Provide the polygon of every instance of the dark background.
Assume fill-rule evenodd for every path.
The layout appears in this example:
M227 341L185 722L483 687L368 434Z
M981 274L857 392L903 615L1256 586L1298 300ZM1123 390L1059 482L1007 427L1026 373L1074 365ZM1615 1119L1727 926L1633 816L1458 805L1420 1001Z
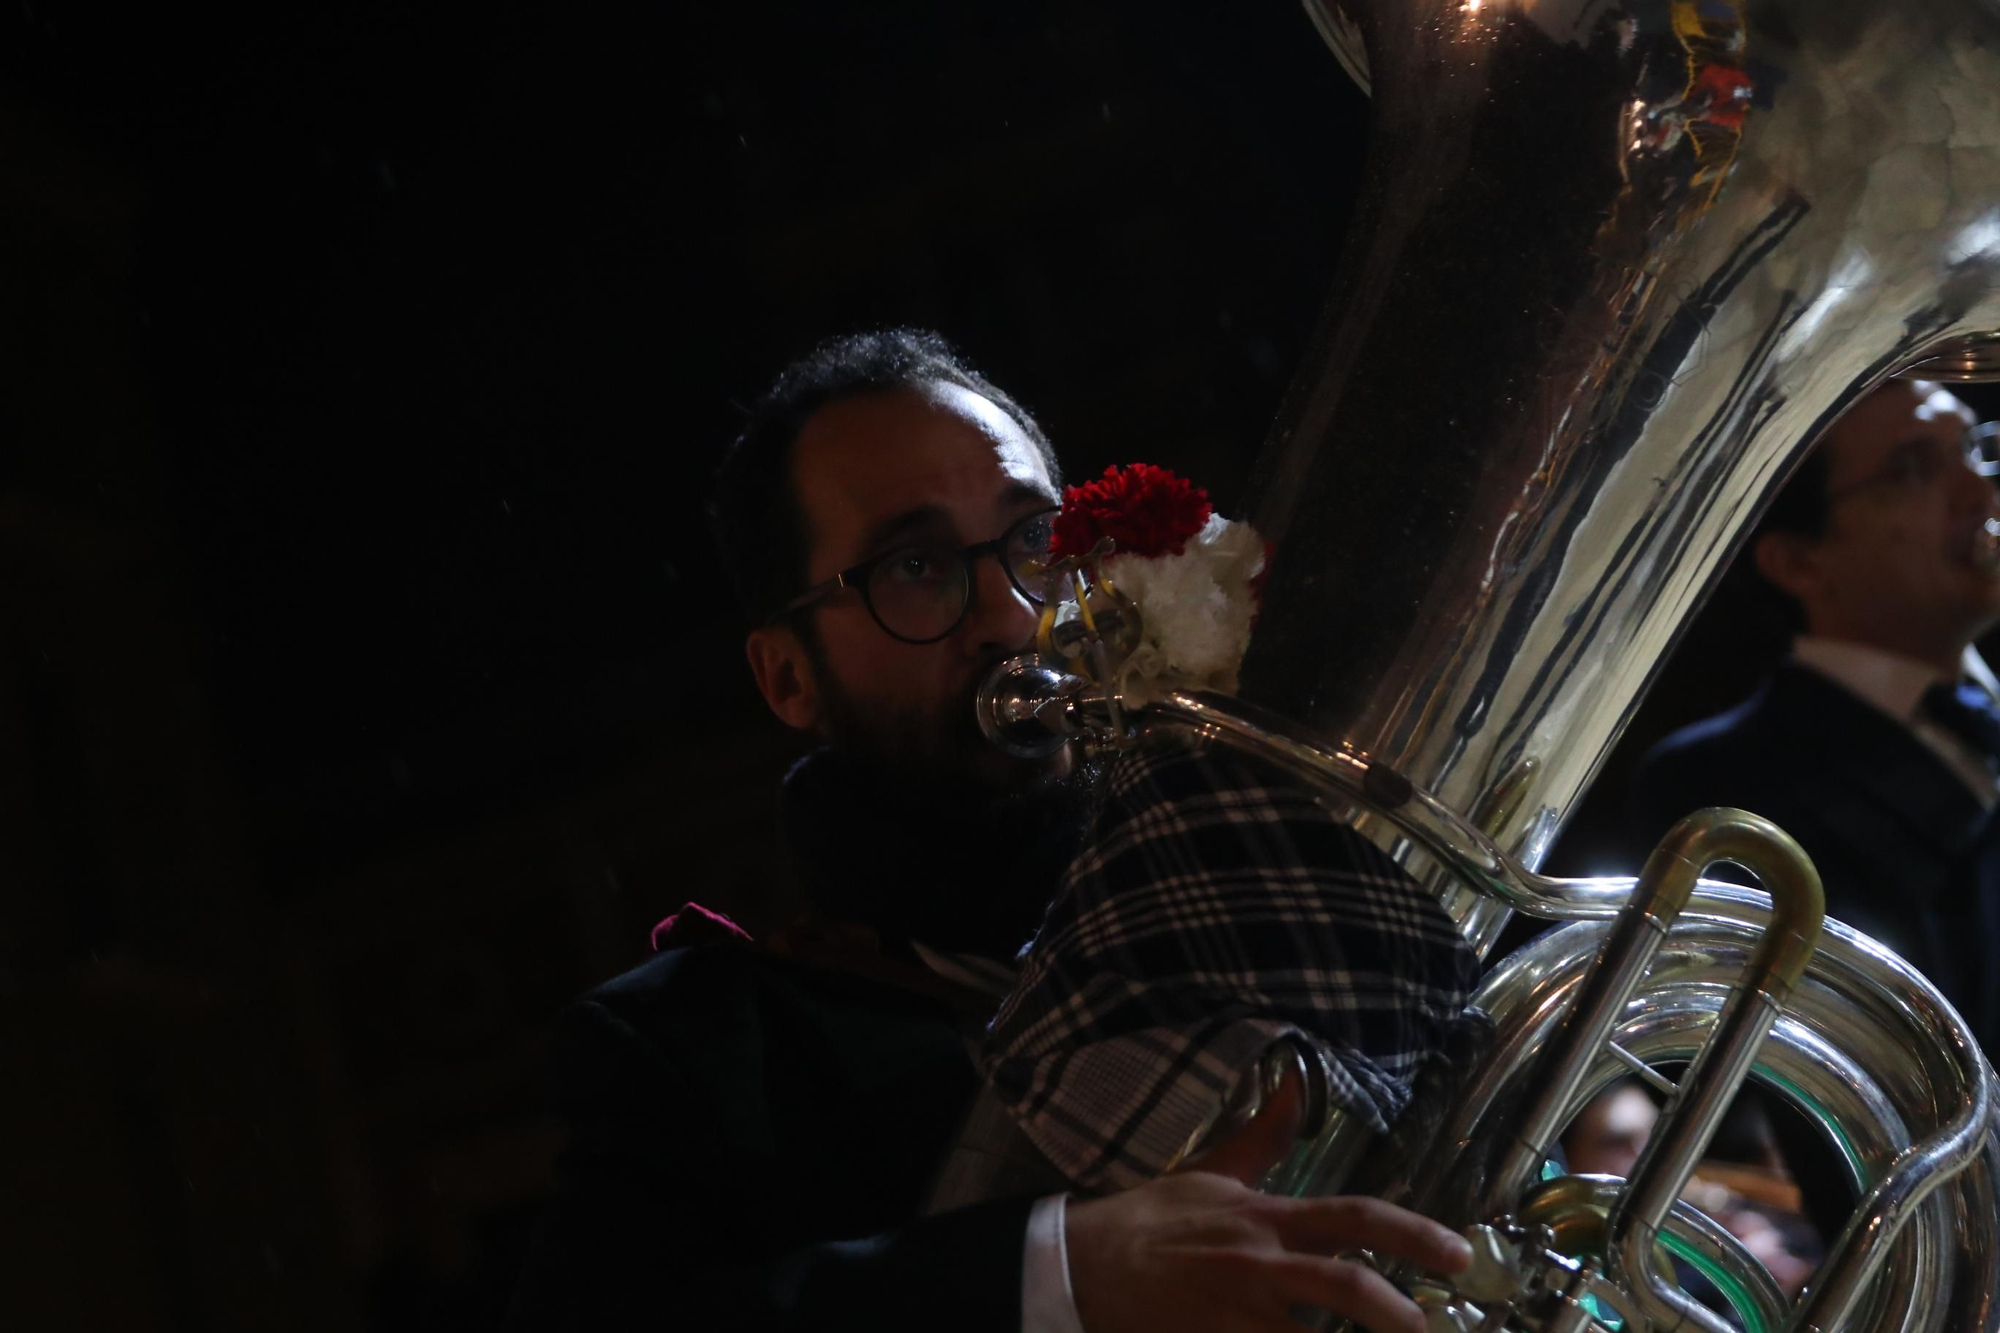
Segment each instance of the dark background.
M550 1017L567 998L644 958L649 925L693 897L766 927L794 906L772 821L774 781L799 749L754 698L698 505L708 470L765 377L824 333L892 322L937 326L1041 416L1075 477L1137 458L1187 471L1230 513L1331 277L1356 177L1366 110L1296 5L1110 0L964 5L902 0L586 13L328 5L202 16L170 7L17 4L0 21L0 1080L0 1307L10 1328L169 1329L487 1328L504 1304L556 1147L539 1088ZM1635 748L1742 692L1766 663L1737 616L1699 626L1636 725L1556 868L1600 869L1603 819Z

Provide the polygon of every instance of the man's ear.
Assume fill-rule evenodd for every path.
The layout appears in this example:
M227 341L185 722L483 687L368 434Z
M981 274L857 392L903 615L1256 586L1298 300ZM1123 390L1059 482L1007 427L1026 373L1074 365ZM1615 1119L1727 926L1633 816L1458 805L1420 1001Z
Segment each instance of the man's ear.
M745 642L746 655L758 688L775 715L788 725L799 730L815 730L821 719L821 700L813 665L798 634L788 624L767 625L751 631Z
M1819 591L1822 583L1811 540L1797 533L1773 530L1758 536L1753 543L1752 558L1757 571L1768 583L1802 604Z

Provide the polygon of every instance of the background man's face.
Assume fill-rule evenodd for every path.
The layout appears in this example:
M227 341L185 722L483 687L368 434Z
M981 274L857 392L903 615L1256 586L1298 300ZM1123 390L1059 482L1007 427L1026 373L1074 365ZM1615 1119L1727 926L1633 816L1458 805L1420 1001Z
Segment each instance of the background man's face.
M997 537L1018 518L1057 503L1056 488L1040 452L1016 422L990 401L958 386L935 383L925 391L873 394L833 403L809 419L793 449L793 480L806 528L809 586L859 562L919 539L959 547ZM991 665L1031 646L1039 611L1017 593L997 560L987 557L975 564L971 605L963 622L941 642L914 645L893 639L876 624L856 593L837 593L814 612L819 648L815 665L828 739L921 772L972 779L987 787L1013 788L1062 771L1067 759L1027 763L1009 758L983 740L976 728L970 700Z
M1648 1095L1638 1087L1626 1085L1598 1097L1586 1106L1564 1135L1564 1145L1572 1172L1630 1176L1658 1119L1658 1110Z
M1937 387L1897 381L1868 396L1829 432L1828 494L1835 497L1825 533L1813 553L1824 590L1811 609L1816 633L1833 627L1848 636L1912 652L1929 644L1947 651L1970 640L2000 617L2000 557L1983 524L2000 513L1994 482L1975 473L1962 461L1963 434L1975 418L1962 402Z

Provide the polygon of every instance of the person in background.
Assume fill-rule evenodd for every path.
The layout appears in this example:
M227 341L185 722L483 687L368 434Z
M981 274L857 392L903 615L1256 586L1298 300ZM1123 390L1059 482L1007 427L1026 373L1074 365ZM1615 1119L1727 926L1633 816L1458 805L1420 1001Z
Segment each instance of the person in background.
M1990 1056L2000 1052L2000 949L2000 848L1993 833L2000 720L1994 675L1971 645L2000 618L2000 506L1992 435L1961 401L1935 383L1890 379L1853 406L1807 455L1754 534L1747 557L1796 618L1791 654L1751 698L1722 714L1674 733L1645 756L1629 796L1629 839L1636 864L1675 821L1702 806L1735 806L1766 816L1798 840L1822 875L1828 914L1887 943L1934 983L1966 1019ZM1829 1239L1845 1217L1849 1199L1837 1165L1813 1137L1781 1126L1779 1137L1812 1216Z
M1587 1103L1563 1134L1562 1144L1569 1170L1579 1174L1599 1174L1629 1178L1659 1116L1655 1101L1635 1079L1619 1079Z
M1802 633L1763 689L1734 709L1673 734L1646 756L1630 797L1634 842L1649 847L1677 818L1705 805L1733 805L1767 816L1801 842L1823 877L1829 915L1883 940L1939 986L1993 1054L2000 1034L2000 971L1987 963L2000 952L2000 861L1991 837L2000 731L1994 675L1971 644L2000 618L2000 495L1995 491L1993 437L1958 399L1935 384L1891 379L1842 418L1802 464L1755 534L1750 552L1758 575L1795 605Z
M1763 1102L1755 1096L1736 1099L1681 1197L1723 1225L1764 1265L1787 1295L1794 1297L1803 1289L1825 1252L1811 1223L1802 1216L1800 1193L1785 1170ZM1629 1179L1661 1114L1654 1098L1635 1078L1620 1078L1592 1099L1566 1129L1561 1142L1569 1171L1581 1174L1603 1174ZM1683 1283L1721 1310L1721 1294L1691 1272L1684 1272Z

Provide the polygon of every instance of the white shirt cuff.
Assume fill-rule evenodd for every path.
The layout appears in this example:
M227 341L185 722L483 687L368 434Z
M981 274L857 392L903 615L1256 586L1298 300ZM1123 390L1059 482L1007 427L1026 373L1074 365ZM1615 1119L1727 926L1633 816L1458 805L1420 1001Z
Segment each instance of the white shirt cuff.
M1054 1194L1038 1200L1030 1211L1025 1234L1022 1288L1022 1333L1084 1333L1074 1303L1067 1257L1065 1232L1066 1194Z

